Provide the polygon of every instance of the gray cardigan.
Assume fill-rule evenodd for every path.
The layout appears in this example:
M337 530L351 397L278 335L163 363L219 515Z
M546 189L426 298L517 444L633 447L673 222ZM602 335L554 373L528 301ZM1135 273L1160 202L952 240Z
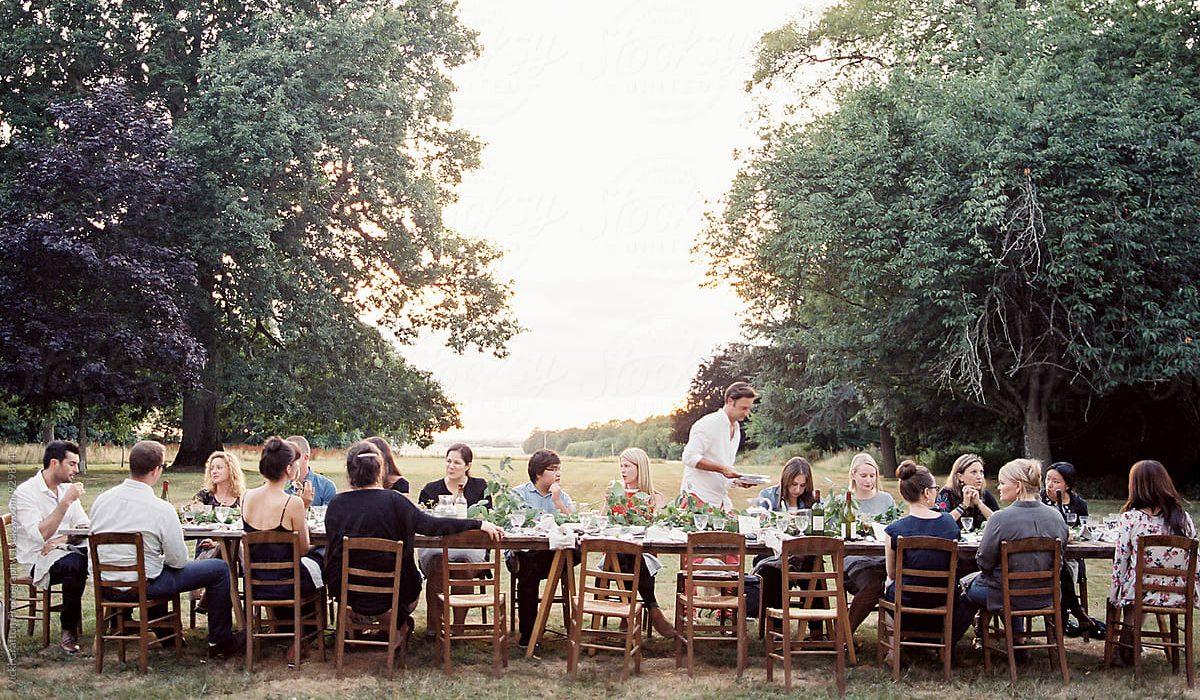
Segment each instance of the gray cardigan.
M976 556L981 581L988 587L988 610L1000 610L1003 604L1001 588L1001 542L1043 537L1060 539L1064 554L1069 535L1068 528L1061 514L1054 508L1035 500L1027 501L1017 501L1007 507L995 512L989 519ZM1041 553L1022 553L1010 557L1010 571L1030 571L1047 569L1053 564L1048 555ZM1050 597L1027 598L1014 598L1014 608L1032 609L1050 606ZM1052 584L1058 586L1057 575Z

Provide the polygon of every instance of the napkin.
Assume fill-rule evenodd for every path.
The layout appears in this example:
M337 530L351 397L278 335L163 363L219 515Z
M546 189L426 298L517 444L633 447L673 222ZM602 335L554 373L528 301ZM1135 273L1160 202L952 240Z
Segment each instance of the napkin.
M547 532L549 543L549 548L553 550L558 550L574 548L576 545L577 537L575 532L564 532L560 529L554 528Z
M738 532L744 535L757 533L761 528L759 520L756 516L748 516L738 515Z
M771 529L764 529L759 532L759 541L769 547L777 557L781 556L782 551L783 535L779 530Z

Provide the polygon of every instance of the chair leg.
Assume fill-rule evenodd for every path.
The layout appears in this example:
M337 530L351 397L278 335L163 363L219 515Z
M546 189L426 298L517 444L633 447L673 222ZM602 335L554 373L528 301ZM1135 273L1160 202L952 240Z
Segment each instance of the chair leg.
M254 644L255 636L259 629L258 623L260 610L255 606L247 606L250 608L246 611L245 622L245 666L247 673L253 673L255 652Z
M1191 608L1185 613L1184 632L1185 670L1188 688L1190 689L1194 688L1194 670L1193 647L1194 643L1193 628L1193 614Z
M736 618L731 621L736 627L738 664L736 677L740 680L743 676L744 670L747 664L747 632L745 622L745 616L744 599L741 599Z
M789 617L781 619L781 653L783 660L783 664L785 689L790 692L792 685L792 663L793 659L792 652L791 625ZM787 604L786 600L783 604Z
M679 601L678 597L676 598L674 617L675 624L677 628L677 633L674 641L675 665L677 669L681 667L682 663L683 645L684 629L679 629L680 623L683 619L682 614L683 609Z
M687 669L689 678L694 677L694 645L695 637L694 628L695 608L688 602L685 606L685 610L687 629Z
M34 635L36 616L38 613L38 599L37 592L34 586L29 585L27 597L28 599L27 610L29 617L27 621L27 635L31 637Z
M1070 673L1066 658L1064 626L1061 609L1054 615L1054 629L1055 637L1054 642L1056 646L1058 663L1063 679L1064 685L1070 684Z
M840 696L844 696L846 691L846 649L847 643L852 647L853 643L852 641L847 642L847 627L840 616L838 620L834 625L836 650L835 663L837 678L837 683Z
M982 648L985 672L991 672L991 658L990 635L991 620L990 614L985 607L979 611L979 627L981 635L980 643Z
M1103 666L1107 668L1111 667L1117 639L1118 623L1120 619L1117 609L1111 601L1106 601L1106 631L1104 643Z
M1143 622L1143 616L1139 606L1135 604L1133 611L1132 637L1134 658L1135 680L1140 682L1142 678L1141 660L1142 662L1141 629Z
M149 613L146 606L139 606L139 671L144 674L148 671L148 649L149 641L148 636L151 632L148 626Z
M172 619L174 631L174 642L176 657L177 660L181 659L183 654L183 643L182 634L183 630L182 621L182 613L180 608L181 602L177 595L173 601L173 614Z
M1171 646L1169 646L1170 652L1169 657L1171 662L1173 674L1178 674L1180 661L1180 651L1178 646L1179 640L1179 633L1178 616L1172 613L1168 618L1169 637Z
M317 631L316 632L319 650L322 662L326 662L326 646L325 631L327 623L327 608L324 598L324 594L318 600L316 604L316 612L318 623Z
M93 647L94 659L94 670L96 674L101 674L103 670L104 646L103 634L106 621L105 614L105 608L101 605L99 605L96 617L96 627L94 635L94 643Z
M335 637L335 668L339 675L343 668L346 630L346 611L344 602L340 602L338 610Z
M51 589L49 587L42 592L42 609L41 614L42 636L42 648L48 647L50 643L50 622L52 602L51 599Z
M1013 624L1011 615L1003 614L1004 624L1004 629L1006 644L1007 657L1010 674L1010 686L1015 687L1017 680L1017 675L1015 654L1016 652L1015 647Z

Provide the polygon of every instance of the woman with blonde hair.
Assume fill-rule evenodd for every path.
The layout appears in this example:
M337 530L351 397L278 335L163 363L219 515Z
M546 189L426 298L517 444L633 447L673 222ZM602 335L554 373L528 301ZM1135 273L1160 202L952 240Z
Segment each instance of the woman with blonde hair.
M944 486L938 494L935 504L939 511L948 513L962 526L964 517L969 519L970 527L962 527L967 530L977 530L1000 507L992 493L986 489L986 484L983 459L978 455L969 453L962 455L956 459Z
M246 491L246 482L238 457L234 453L226 451L214 451L207 459L205 465L203 488L195 495L194 500L202 505L211 506L240 507L242 497Z
M883 514L895 506L895 501L891 494L878 489L879 471L878 465L870 454L864 452L855 455L851 461L848 477L848 487L858 508L859 515L871 517Z
M846 556L844 560L845 581L847 589L853 596L849 610L850 631L854 631L873 611L884 592L886 581L885 557L881 556ZM870 454L863 452L854 456L851 461L848 475L849 489L858 508L859 515L869 520L875 516L884 514L895 507L895 501L891 494L878 489L878 465Z
M626 497L627 507L632 507L635 501L644 501L651 515L666 505L666 499L662 493L654 489L649 456L642 448L631 447L622 451L619 456L619 473ZM644 555L643 575L638 586L639 593L656 631L668 640L676 636L676 629L666 618L660 607L655 594L655 576L662 566L661 562L653 555ZM634 567L634 560L631 555L618 555L618 567L622 572L631 573Z
M976 555L979 574L966 587L966 601L977 609L987 606L989 610L998 611L1003 605L1001 586L1001 543L1033 538L1057 538L1064 554L1069 537L1067 525L1058 510L1040 501L1042 486L1042 464L1033 459L1016 459L1007 463L1000 469L998 480L1001 498L1012 504L992 514ZM1044 552L1014 553L1008 560L1009 573L1047 570L1053 565L1052 556ZM1023 596L1022 607L1042 607L1051 605L1051 596ZM1022 631L1017 627L1018 620L1014 620L1015 631Z

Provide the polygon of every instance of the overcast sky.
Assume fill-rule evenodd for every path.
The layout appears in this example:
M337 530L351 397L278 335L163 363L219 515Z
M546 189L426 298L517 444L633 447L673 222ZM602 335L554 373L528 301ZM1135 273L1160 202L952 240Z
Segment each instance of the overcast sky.
M467 176L459 191L460 201L447 211L448 224L462 232L488 238L507 250L499 275L514 280L513 307L526 332L511 341L509 358L499 360L476 353L456 356L430 337L403 352L415 365L434 373L461 408L464 428L443 437L523 439L533 427L562 428L615 418L640 418L669 411L680 401L699 362L718 345L739 338L739 304L730 290L701 289L704 270L689 252L703 225L703 214L721 197L735 173L734 149L754 144L754 100L744 91L759 36L812 6L804 2L527 2L472 0L460 3L460 18L481 35L482 57L457 71L456 121L486 143L480 168Z

